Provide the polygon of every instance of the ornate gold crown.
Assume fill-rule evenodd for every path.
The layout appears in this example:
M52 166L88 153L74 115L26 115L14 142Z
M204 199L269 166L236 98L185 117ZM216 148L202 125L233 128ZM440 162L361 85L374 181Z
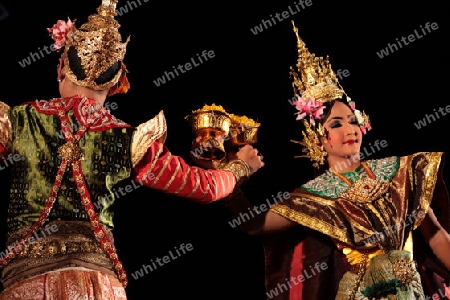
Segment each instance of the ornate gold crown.
M339 83L335 74L331 67L328 55L326 58L320 57L316 57L312 52L311 54L305 44L298 34L298 29L292 20L292 22L297 39L298 55L297 65L296 66L298 71L295 71L291 66L291 71L290 73L293 78L293 86L296 96L304 98L313 98L317 101L322 102L327 102L332 100L341 98L344 94L343 89L339 87Z
M302 120L305 126L305 131L302 132L303 136L303 141L290 140L304 146L303 152L306 154L296 157L308 157L312 161L314 166L318 168L319 166L324 164L326 153L320 143L319 137L324 136L325 132L321 124L314 121L320 120L324 111L323 103L329 102L337 99L341 99L344 95L349 106L354 113L361 130L364 133L371 128L368 116L365 113L355 109L355 104L341 87L329 61L329 57L317 57L312 53L310 53L302 39L299 36L298 29L292 21L294 31L297 38L298 57L296 66L297 70L291 67L290 74L293 79L292 85L294 90L294 94L299 99L293 103L299 112L295 113L298 115L297 120Z
M78 29L73 25L62 55L66 69L66 75L70 80L78 85L90 88L96 90L106 90L117 84L123 73L119 71L112 79L105 83L97 84L95 80L117 62L121 63L125 55L129 38L123 43L119 30L120 24L113 18L117 15L116 8L118 0L102 0L101 4L97 9L97 14L90 15L87 22ZM86 78L80 79L76 77L70 68L67 53L71 47L75 48L80 59ZM121 69L125 70L123 64Z

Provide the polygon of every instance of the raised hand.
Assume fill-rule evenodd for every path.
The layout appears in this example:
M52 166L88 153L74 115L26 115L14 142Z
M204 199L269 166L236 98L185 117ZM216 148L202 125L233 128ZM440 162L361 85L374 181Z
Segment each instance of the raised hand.
M260 155L258 149L248 144L239 149L239 150L236 154L236 158L244 161L250 166L252 174L258 170L264 166L263 157L264 156Z

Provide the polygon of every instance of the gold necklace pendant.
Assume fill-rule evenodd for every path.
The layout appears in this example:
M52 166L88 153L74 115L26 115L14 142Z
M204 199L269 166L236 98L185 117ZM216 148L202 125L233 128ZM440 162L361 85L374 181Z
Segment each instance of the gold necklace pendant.
M389 187L389 181L383 180L379 181L368 177L364 177L357 180L342 193L341 192L341 197L347 200L354 202L370 202L380 198L384 194L386 193Z
M78 160L83 159L83 154L81 149L78 144L77 140L73 141L71 141L67 142L59 147L58 150L58 154L69 163L71 163Z

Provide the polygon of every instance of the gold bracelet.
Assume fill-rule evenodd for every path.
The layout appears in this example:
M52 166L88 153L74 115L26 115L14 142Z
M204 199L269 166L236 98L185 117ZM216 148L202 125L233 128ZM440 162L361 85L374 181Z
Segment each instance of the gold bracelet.
M233 172L236 178L236 180L238 184L242 184L252 173L251 171L251 167L244 161L240 159L236 159L229 162L223 167L223 170L227 170Z
M11 128L11 122L9 119L10 106L5 103L1 101L0 102L0 144L7 148L10 146L12 129Z

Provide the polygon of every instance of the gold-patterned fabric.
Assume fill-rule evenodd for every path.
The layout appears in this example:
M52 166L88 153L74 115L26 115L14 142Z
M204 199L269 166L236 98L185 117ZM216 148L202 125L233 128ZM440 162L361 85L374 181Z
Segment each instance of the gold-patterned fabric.
M364 273L360 274L353 272L347 272L339 283L339 288L335 300L343 300L354 299L369 300L373 299L380 300L426 300L421 282L420 275L410 252L401 250L393 250L385 254L381 254L376 256L370 260L370 264L364 269Z
M366 253L368 267L372 258L367 257L371 253L391 253L395 251L403 250L410 235L414 235L413 242L420 239L420 230L414 231L421 223L435 196L434 207L445 207L444 211L438 210L438 217L446 227L450 216L448 197L441 191L446 190L440 174L443 153L423 152L403 157L391 157L383 159L366 161L379 181L387 180L389 185L383 194L373 193L374 197L359 201L351 197L343 198L349 187L339 178L328 172L305 184L291 194L291 198L272 207L272 211L327 237L334 243L332 254L328 254L329 260L322 256L328 267L326 273L333 269L337 260L345 260L348 266L339 270L338 282L346 271L351 272L356 271L350 264L350 258L361 261L362 254ZM330 291L321 291L317 288L320 284L318 277L294 286L284 296L276 299L334 299L329 296L325 297L318 296ZM354 172L342 174L353 183L368 175L361 167ZM424 264L420 257L431 256L430 251L425 251L414 247L414 258ZM437 266L429 275L437 273L443 278L450 278L449 271ZM302 297L304 291L308 289L308 285L315 285L316 296ZM305 242L299 249L303 254L297 257L306 257L311 250ZM430 282L425 292L430 294L437 288ZM331 291L335 296L338 288L335 284L330 284ZM276 259L268 247L265 252L271 254L267 259ZM269 280L267 284L270 289L278 283ZM360 257L348 254L354 250L361 253ZM421 271L422 279L426 272L424 267ZM289 254L291 258L295 255L294 250ZM296 272L293 268L291 263L291 274ZM288 252L278 254L282 257ZM270 273L267 278L274 278ZM272 273L280 270L271 270ZM361 286L365 285L363 280Z
M10 109L9 105L1 101L0 102L0 146L5 148L9 147L11 140L12 129L11 126L11 122L9 118Z
M66 142L57 113L59 109L66 110L74 132L82 126L87 126L89 118L96 112L103 116L85 132L78 145L83 155L81 162L87 184L95 207L101 221L113 228L112 216L110 209L117 197L114 186L122 180L129 177L131 173L131 140L134 129L129 125L115 118L103 107L93 100L79 97L72 97L43 101L36 101L13 107L10 116L14 133L12 141L11 154L18 158L11 167L13 171L10 200L8 211L8 225L10 232L33 224L39 216L52 187L61 158L55 154ZM50 219L56 219L89 220L81 201L72 172L69 168L63 178L57 200L50 214Z
M24 280L65 268L83 268L116 276L125 287L128 282L125 270L117 254L112 236L114 204L117 199L124 195L122 185L127 184L124 190L128 193L142 186L146 186L200 202L209 202L219 200L231 193L237 182L233 172L221 170L207 170L190 166L180 157L171 154L164 144L166 129L164 116L162 112L150 121L136 128L114 117L101 105L93 99L75 95L70 97L28 102L11 108L6 116L11 122L11 143L0 146L0 153L9 157L12 161L10 167L12 177L7 215L8 237L8 249L0 254L0 265L2 269L1 283L7 288ZM57 224L57 232L37 239L46 226Z
M77 268L79 269L67 269L48 273L30 278L15 284L2 292L0 295L0 300L73 300L78 299L101 300L126 300L127 296L124 288L117 278L113 275L96 271L91 271Z
M133 167L137 165L142 159L147 152L151 144L155 141L165 142L167 131L167 127L165 117L163 111L160 111L158 115L144 123L140 124L136 129L134 133L132 138L131 149L131 155L132 163Z
M275 205L271 210L301 224L326 234L335 240L357 249L371 249L375 247L380 247L386 251L391 250L397 250L402 248L410 231L416 228L422 221L431 202L442 153L422 153L411 156L399 158L394 157L379 161L369 161L369 165L381 164L396 165L397 172L392 174L389 187L384 194L369 201L355 201L340 197L346 194L348 186L344 186L342 190L332 186L326 191L333 191L337 194L326 197L317 195L313 190L300 189L292 193L290 201ZM389 174L381 173L376 166L373 170L378 180L389 179ZM366 176L364 171L358 170L353 175L355 181ZM398 231L394 232L392 225L405 227ZM378 241L382 234L386 237L382 241ZM413 166L415 174L411 174ZM329 173L325 176L335 176ZM415 187L411 186L414 181Z
M61 268L70 267L83 267L114 275L114 270L111 262L97 240L89 222L81 221L60 221L56 220L48 223L45 227L41 229L34 235L32 240L24 244L24 249L8 264L2 270L2 283L5 288L17 282L33 276ZM15 241L20 240L28 231L30 227L24 227L11 234L8 240L9 247L3 255L8 255L8 250L11 251ZM111 240L113 240L112 233L107 231Z

